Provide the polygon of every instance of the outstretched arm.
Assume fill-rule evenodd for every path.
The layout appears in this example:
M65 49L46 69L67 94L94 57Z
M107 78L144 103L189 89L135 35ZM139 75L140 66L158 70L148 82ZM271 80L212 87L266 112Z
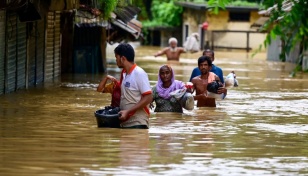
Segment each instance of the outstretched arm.
M114 76L108 75L99 83L99 84L97 88L98 93L99 92L103 92L104 89L107 82L107 80L112 80L110 81L116 82L117 81L116 78L112 77Z
M164 48L164 49L158 52L153 56L155 57L160 56L166 54L166 50L169 48Z
M186 53L186 49L182 47L178 47L179 50L180 48L180 53Z

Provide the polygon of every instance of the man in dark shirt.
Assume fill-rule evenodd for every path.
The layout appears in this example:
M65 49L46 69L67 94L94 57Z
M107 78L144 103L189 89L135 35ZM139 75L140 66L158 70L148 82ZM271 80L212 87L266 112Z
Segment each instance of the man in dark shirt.
M220 79L220 80L223 84L224 82L223 72L221 68L212 64L212 69L209 71L215 73ZM215 60L214 53L215 52L209 49L208 49L203 52L203 56L207 56L211 58L212 62ZM197 76L201 75L201 73L198 67L196 67L192 72L189 82L190 80L190 83L192 79Z

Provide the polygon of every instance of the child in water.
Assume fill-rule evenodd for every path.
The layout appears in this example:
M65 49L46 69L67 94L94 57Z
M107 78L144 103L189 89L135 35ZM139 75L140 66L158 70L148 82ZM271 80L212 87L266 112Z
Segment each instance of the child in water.
M98 93L99 92L106 93L110 93L112 95L111 104L110 106L113 108L121 106L120 105L121 89L120 85L120 81L119 81L115 78L113 76L107 75L99 84L97 88ZM111 82L109 83L106 82L109 80L111 80Z

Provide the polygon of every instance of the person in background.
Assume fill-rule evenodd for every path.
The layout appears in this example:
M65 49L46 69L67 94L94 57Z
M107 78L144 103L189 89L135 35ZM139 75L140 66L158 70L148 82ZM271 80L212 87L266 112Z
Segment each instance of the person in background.
M120 43L114 50L115 55L117 64L119 68L123 68L120 81L121 87L121 94L120 107L121 111L119 113L121 122L120 126L123 128L132 128L149 129L149 118L150 116L149 105L152 101L152 93L147 73L140 67L134 62L135 53L133 48L130 44L124 43Z
M110 106L113 108L115 107L119 107L120 105L121 90L120 83L117 79L112 76L108 75L99 83L99 84L97 88L98 93L99 92L106 93L110 93L112 95L111 104ZM109 83L107 83L108 80L112 81Z
M214 73L219 77L221 82L224 84L224 81L223 72L221 68L212 64L212 69L210 71ZM212 62L214 62L215 58L214 55L214 51L210 50L211 49L207 49L203 52L203 56L207 56L210 57ZM201 75L201 71L200 71L199 67L197 67L193 69L191 76L189 81L191 82L192 79L197 76Z
M183 47L179 47L177 46L178 42L176 38L170 38L168 44L169 42L169 47L167 47L160 51L156 54L153 56L155 57L163 55L166 55L168 61L172 60L179 61L181 53L185 53L186 52L184 48Z
M180 89L184 91L183 94L187 91L185 84L181 81L175 80L175 78L173 70L169 65L162 65L159 70L158 78L158 82L157 83L152 89L153 95L153 101L155 102L156 106L154 110L154 112L176 112L183 113L183 105L185 109L186 107L186 103L189 107L188 103L193 109L194 103L193 96L190 94L185 101L189 100L188 101L188 102L183 103L173 96L172 97L172 92L173 92Z
M186 52L190 51L192 53L198 52L200 49L199 38L199 34L197 33L193 33L188 37L187 38L184 44L185 45L183 45Z
M216 103L215 98L209 97L207 95L207 85L217 80L217 81L221 81L219 77L214 73L209 71L212 69L212 60L210 57L206 56L201 56L198 60L198 67L201 73L201 75L194 77L191 81L193 84L194 89L196 90L196 95L194 96L194 100L197 100L197 107L216 107ZM221 93L227 94L227 90L223 87L219 87L217 91L218 94L223 94Z

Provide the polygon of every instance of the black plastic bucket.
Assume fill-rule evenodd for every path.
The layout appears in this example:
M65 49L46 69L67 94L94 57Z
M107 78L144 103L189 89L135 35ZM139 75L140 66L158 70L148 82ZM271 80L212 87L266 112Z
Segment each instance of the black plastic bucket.
M97 125L98 127L113 128L120 128L120 123L118 111L116 109L114 112L110 113L110 110L112 110L112 109L108 109L104 108L106 109L101 109L94 112L95 118L96 116Z

